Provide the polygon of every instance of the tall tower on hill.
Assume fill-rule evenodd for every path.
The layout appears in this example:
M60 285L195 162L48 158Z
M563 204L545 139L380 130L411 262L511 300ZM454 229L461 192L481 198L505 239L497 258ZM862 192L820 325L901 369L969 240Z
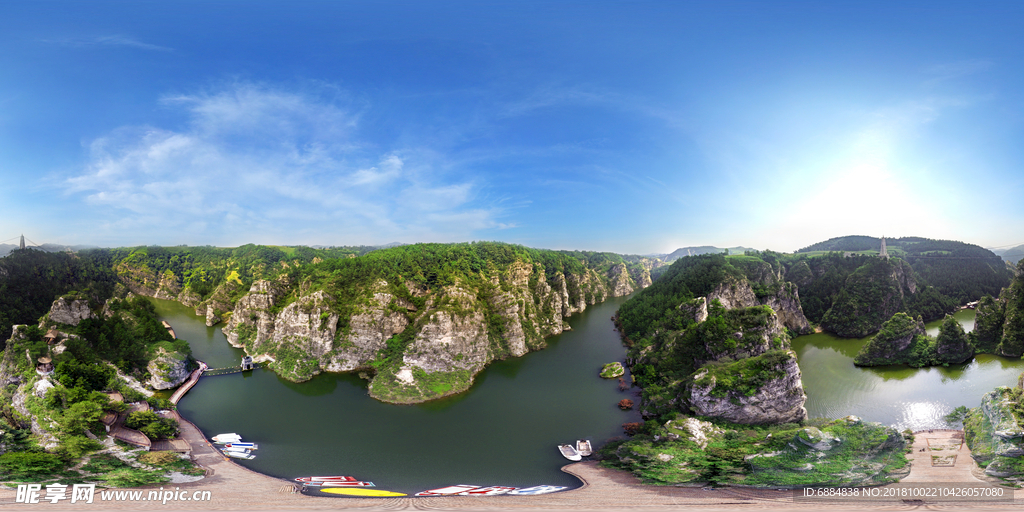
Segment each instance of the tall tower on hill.
M884 235L881 239L881 245L879 255L880 258L884 258L888 259L890 257L889 256L887 252L885 240Z
M25 238L23 234L22 234L20 238L20 249L25 249Z

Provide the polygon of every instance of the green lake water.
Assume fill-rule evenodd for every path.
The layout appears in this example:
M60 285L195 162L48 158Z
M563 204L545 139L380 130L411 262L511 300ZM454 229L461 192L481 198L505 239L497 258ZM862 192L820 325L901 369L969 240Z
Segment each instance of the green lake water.
M1014 386L1024 369L1024 361L983 354L964 364L917 369L905 367L882 367L860 368L853 365L853 358L868 339L845 339L821 333L797 337L792 344L798 355L807 402L806 407L810 416L835 418L853 414L867 420L914 430L948 427L942 418L957 406L978 407L983 394L999 386ZM973 330L975 311L962 309L954 315L968 331ZM927 323L929 335L936 336L941 320Z
M375 482L378 488L406 492L457 484L528 486L544 484L578 487L579 480L559 470L568 462L557 452L556 445L587 437L597 445L622 433L621 423L640 420L638 412L618 410L617 402L626 397L639 401L632 391L620 392L617 381L602 379L597 375L604 363L624 360L625 350L609 319L626 298L614 298L568 319L573 330L547 339L548 347L521 357L493 363L480 373L469 392L419 405L389 405L368 397L366 381L350 374L322 374L304 383L290 383L268 370L202 378L178 404L179 411L209 435L236 431L247 441L259 443L256 459L237 462L262 473L283 478L316 475L350 475ZM188 340L196 357L214 368L238 365L243 351L230 347L218 326L209 329L194 311L175 302L153 299L160 317L172 324L179 338Z

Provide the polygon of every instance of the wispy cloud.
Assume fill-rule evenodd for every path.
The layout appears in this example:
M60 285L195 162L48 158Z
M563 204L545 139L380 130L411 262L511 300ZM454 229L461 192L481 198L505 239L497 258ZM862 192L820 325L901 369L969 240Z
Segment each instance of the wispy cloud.
M43 39L42 41L46 43L75 47L127 47L154 51L169 52L174 51L172 48L143 42L128 36L122 35L109 35L90 38Z
M989 69L993 66L993 62L988 60L980 59L973 59L937 64L925 67L922 71L930 77L926 82L927 85L933 85L937 83L979 73Z
M428 240L445 241L471 238L476 230L506 227L494 220L499 210L490 206L476 206L480 183L449 178L432 162L430 153L414 149L382 150L359 139L357 114L350 108L327 101L312 93L287 91L243 82L202 94L168 96L161 101L170 108L185 109L190 120L185 129L171 130L154 127L124 127L89 143L89 165L60 183L65 193L105 212L108 229L147 229L180 230L211 243L258 241L284 243L363 243Z

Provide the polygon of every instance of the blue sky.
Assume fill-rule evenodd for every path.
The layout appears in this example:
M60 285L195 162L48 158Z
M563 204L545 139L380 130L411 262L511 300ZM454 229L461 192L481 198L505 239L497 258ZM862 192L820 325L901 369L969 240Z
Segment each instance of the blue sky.
M107 246L284 244L331 245L498 240L545 248L654 253L691 245L744 246L788 252L831 237L853 234L932 237L996 246L1024 243L1024 2L911 2L558 2L416 1L345 2L1 2L0 10L0 240L23 233L33 241Z

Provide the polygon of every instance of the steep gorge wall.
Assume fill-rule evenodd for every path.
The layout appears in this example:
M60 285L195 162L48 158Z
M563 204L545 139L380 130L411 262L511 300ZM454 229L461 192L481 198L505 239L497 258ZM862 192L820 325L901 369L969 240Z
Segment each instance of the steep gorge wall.
M462 391L471 385L473 376L493 360L519 356L546 346L544 338L569 329L566 318L610 297L628 294L640 286L624 265L613 265L605 276L590 268L580 273L560 273L546 280L543 267L519 260L504 270L490 274L482 284L463 282L428 291L411 282L393 283L381 280L364 290L365 298L345 322L332 306L336 299L324 291L309 291L285 306L278 305L296 287L286 282L255 281L248 293L237 301L223 330L229 342L270 367L289 380L303 381L321 372L367 371L373 373L370 395L391 402L416 402ZM400 357L382 364L383 355L400 349ZM403 296L423 298L422 310ZM430 386L423 383L440 379L445 382ZM645 271L638 274L641 284L649 274Z

